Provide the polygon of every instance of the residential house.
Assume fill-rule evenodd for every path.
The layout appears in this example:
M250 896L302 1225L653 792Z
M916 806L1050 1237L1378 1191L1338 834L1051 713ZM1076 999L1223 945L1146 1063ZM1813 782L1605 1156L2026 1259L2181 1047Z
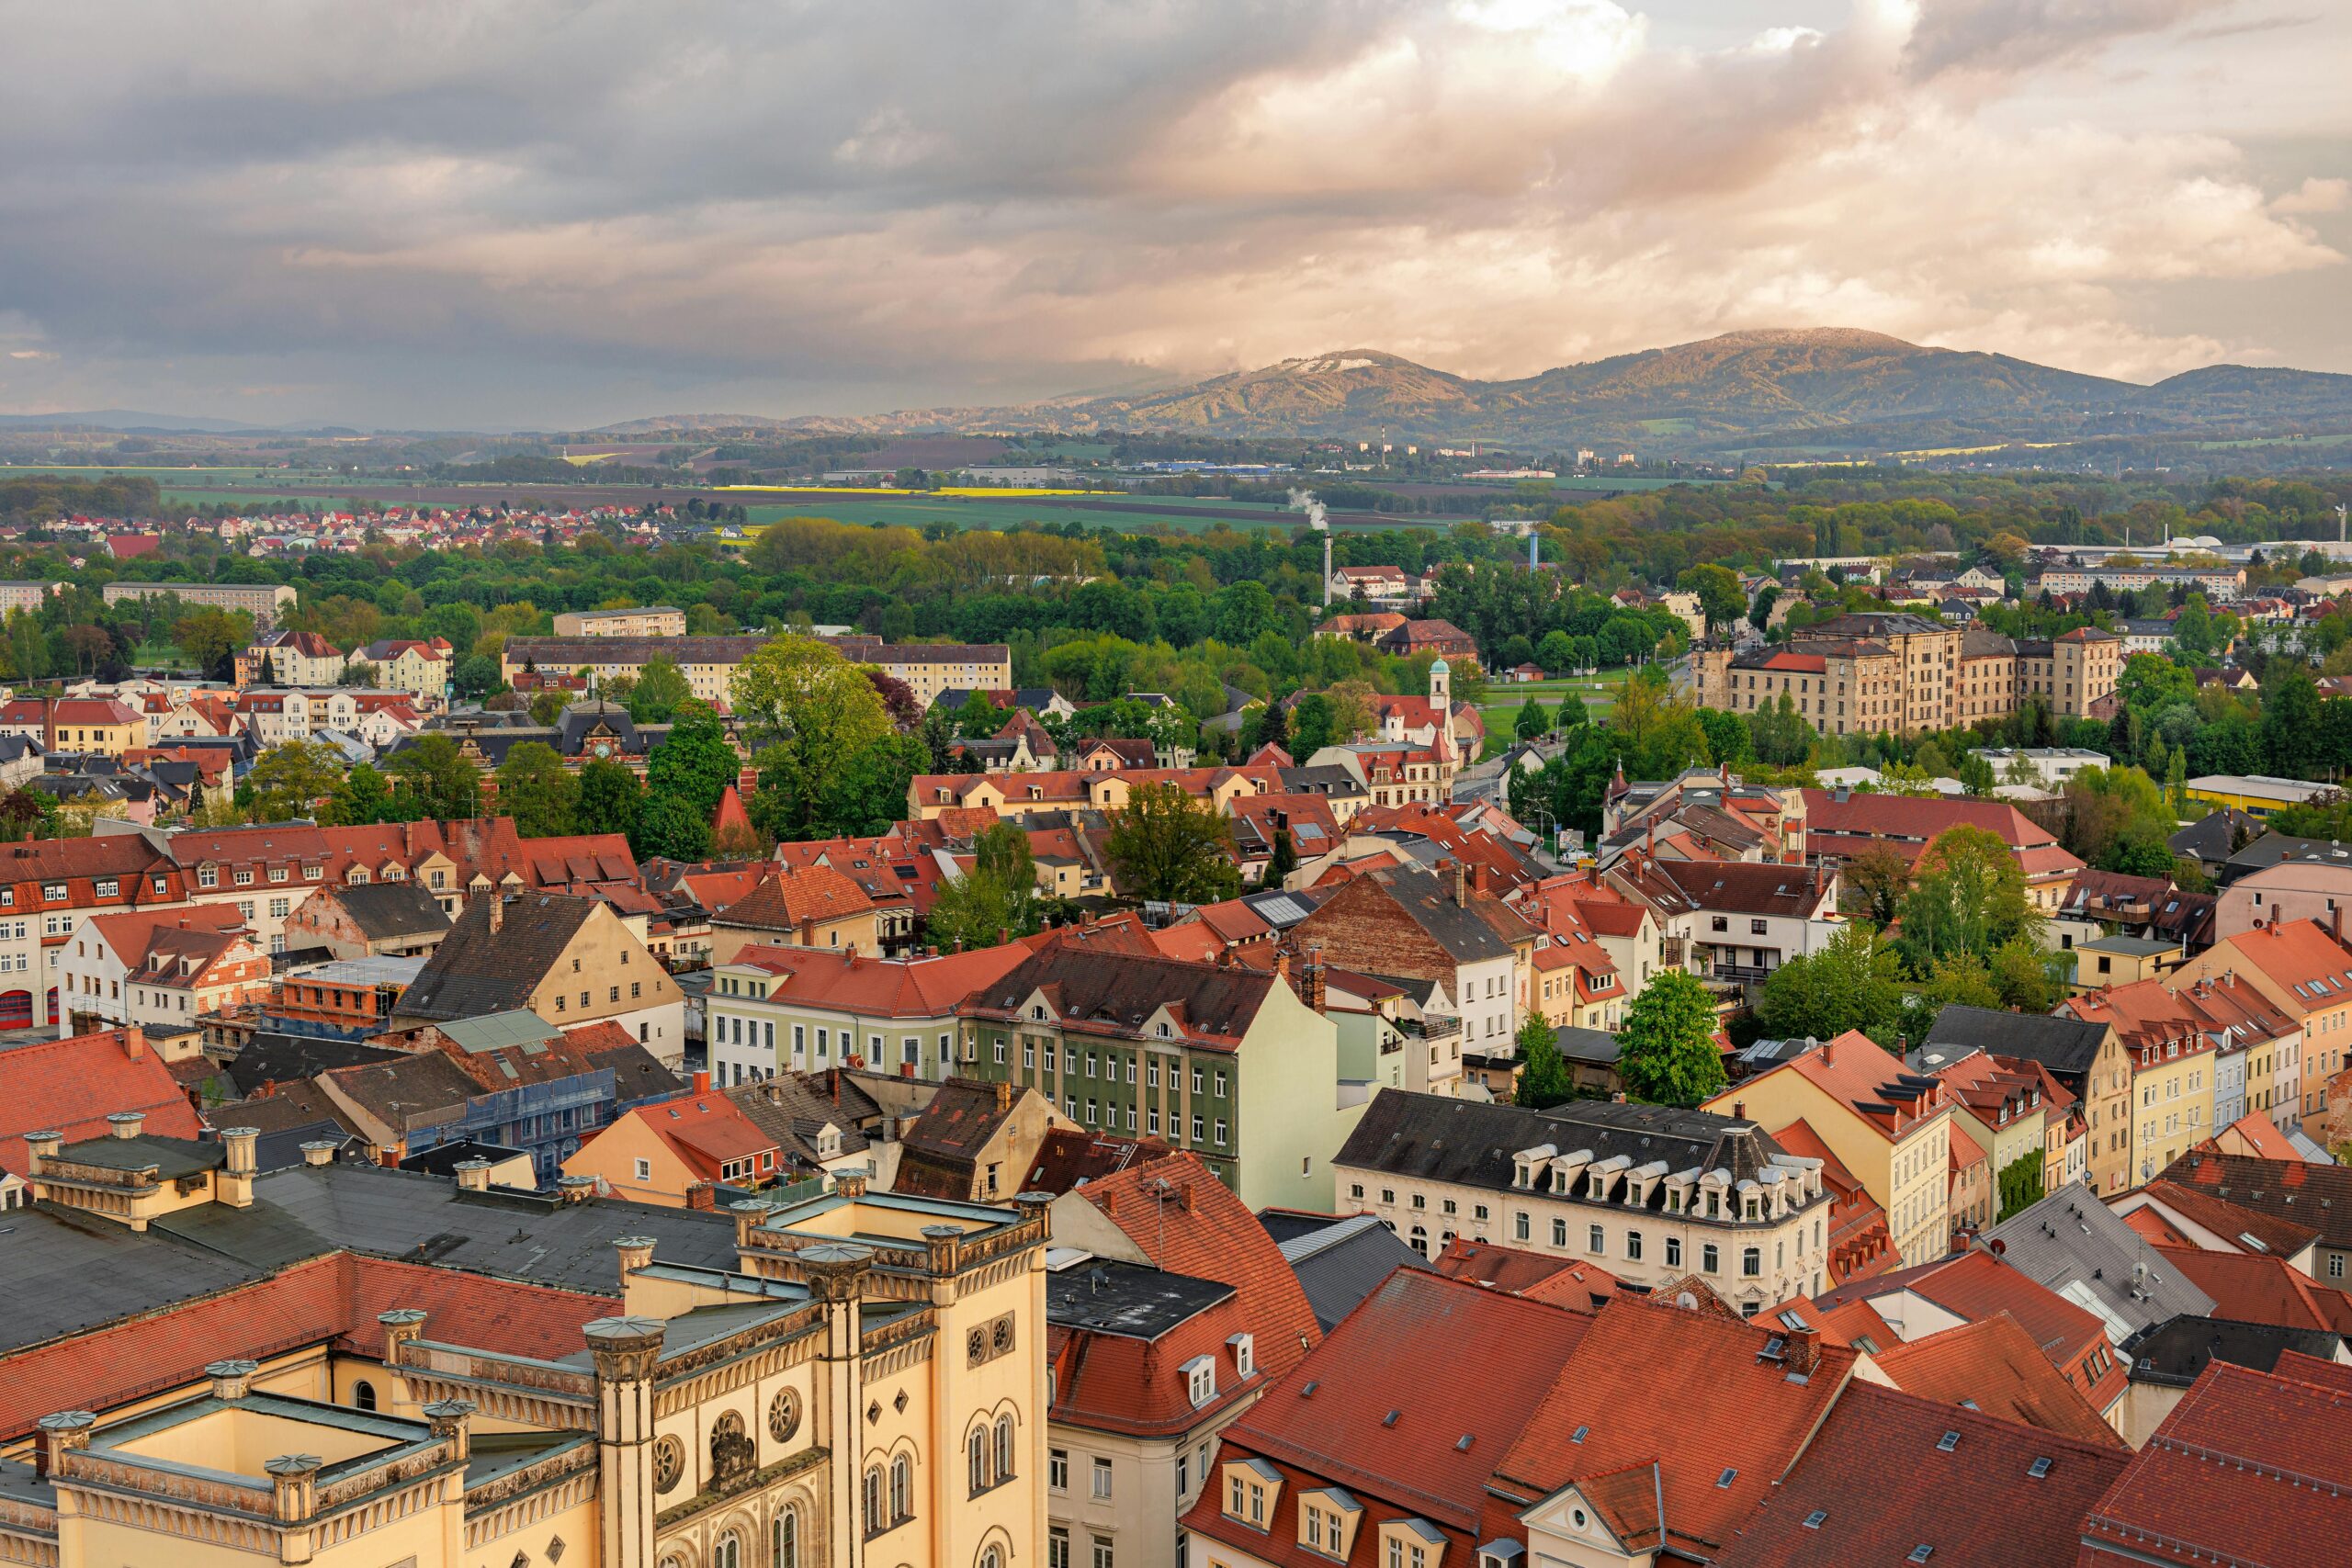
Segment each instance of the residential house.
M1385 1089L1376 1094L1337 1158L1340 1212L1374 1213L1419 1255L1434 1259L1457 1238L1595 1263L1625 1282L1655 1290L1695 1279L1746 1314L1822 1288L1828 1265L1830 1195L1822 1185L1819 1161L1788 1153L1754 1122L1701 1111L1601 1101L1572 1101L1544 1111Z
M2054 836L2011 806L1998 802L1921 797L1809 789L1804 791L1806 856L1813 864L1840 865L1871 847L1888 848L1914 865L1939 836L1955 827L1974 827L1992 832L2008 845L2025 874L2029 897L2045 914L2061 911L2083 863L2060 845Z
M2317 1231L2310 1272L2323 1284L2352 1290L2352 1167L2228 1154L2202 1147L2190 1151L2163 1172L2164 1180L2236 1208Z
M2042 1285L2103 1319L2109 1342L2120 1347L2134 1337L2177 1315L2217 1316L2214 1302L2188 1273L2171 1263L2120 1213L2104 1203L2085 1185L2054 1191L1986 1232L1978 1243Z
M447 935L452 924L439 899L413 883L400 881L324 885L288 913L283 930L288 950L323 949L344 959L386 956L413 957L427 954Z
M1320 975L1302 976L1306 998L1291 983L1288 954L1279 954L1272 973L1229 964L1193 963L1127 952L1092 951L1051 941L1019 965L974 993L961 1007L959 1068L963 1075L1036 1089L1080 1126L1159 1137L1193 1154L1252 1205L1329 1209L1332 1191L1330 1163L1360 1112L1368 1086L1339 1078L1337 1028L1319 1010Z
M1429 1069L1432 1086L1459 1075L1459 1052L1467 1049L1507 1055L1520 1019L1519 947L1523 943L1532 964L1536 931L1490 895L1471 895L1466 870L1457 863L1452 879L1405 867L1382 867L1345 882L1293 930L1297 940L1318 942L1329 963L1390 981L1422 981L1441 987L1440 1009L1449 1005L1461 1022L1460 1034L1447 1043L1447 1060Z
M183 874L140 833L120 833L0 845L0 1032L56 1024L61 1015L62 966L76 933L91 917L109 912L180 906L187 898Z
M1778 863L1655 858L1638 852L1621 858L1608 873L1609 883L1653 911L1667 940L1684 942L1694 969L1713 979L1738 984L1754 995L1773 970L1792 958L1810 955L1826 946L1845 923L1838 912L1838 872Z
M134 1026L58 1039L32 1040L0 1051L0 1171L21 1178L29 1174L28 1140L46 1134L71 1145L107 1135L112 1115L140 1115L157 1136L194 1140L202 1127L188 1098L160 1052L151 1045L143 1030Z
M2344 1420L2345 1401L2352 1393L2352 1370L2287 1348L2268 1374L2218 1360L2211 1362L2083 1521L2075 1562L2083 1568L2135 1568L2149 1563L2290 1562L2308 1559L2317 1544L2342 1539L2352 1523L2352 1425Z
M148 743L145 717L140 710L113 697L19 697L0 703L0 732L39 741L45 754L81 753L115 757Z
M259 637L238 656L236 670L239 686L256 683L284 686L334 686L341 681L348 658L318 633L278 630Z
M596 898L548 893L507 893L474 900L437 947L401 1000L398 1028L514 1011L530 1011L560 1027L609 1020L623 1027L666 1066L677 1066L684 1050L684 1004L675 983L606 906Z
M379 639L352 651L348 662L368 666L375 671L373 683L379 690L411 693L437 704L447 699L453 656L451 646L439 637L421 641L413 639Z
M730 963L743 948L754 945L830 948L879 956L883 950L884 928L874 902L853 879L823 864L796 865L786 862L745 895L712 915L710 957L714 964Z
M2043 1285L1984 1247L1973 1247L1920 1264L1860 1280L1816 1298L1815 1309L1829 1314L1864 1303L1903 1343L1919 1341L1965 1324L1980 1323L2006 1313L2041 1347L2042 1355L2109 1426L2120 1432L2127 1417L2128 1359L2118 1354L2104 1316Z
M1046 1276L1047 1317L1053 1327L1053 1402L1046 1465L1047 1547L1057 1562L1172 1568L1191 1561L1170 1522L1216 1484L1210 1459L1219 1434L1307 1358L1323 1336L1306 1296L1272 1239L1195 1156L1176 1154L1070 1189L1054 1201L1052 1232L1066 1260Z
M668 1207L709 1206L711 1190L721 1186L753 1193L786 1179L787 1168L781 1145L729 1096L712 1089L707 1074L697 1073L689 1090L634 1107L592 1135L561 1163L563 1177L593 1180L596 1194Z
M1944 1254L1951 1236L1948 1210L1952 1096L1940 1080L1914 1072L1860 1032L1850 1032L1722 1092L1702 1108L1746 1122L1750 1117L1770 1131L1804 1120L1885 1210L1901 1258L1909 1265Z
M217 908L146 908L92 918L59 950L59 977L63 995L60 1035L80 1034L127 1024L190 1027L198 1017L268 996L272 968L268 955L254 945L234 909Z
M831 948L754 945L739 948L731 960L714 965L707 1031L708 1058L715 1080L722 1084L853 1065L938 1083L954 1072L960 1006L975 990L992 983L1032 955L1028 946L1007 944L957 953L888 959Z
M2103 1195L2120 1192L2133 1180L2132 1063L2110 1021L2065 1016L2047 1017L1953 1004L1941 1009L1924 1043L1908 1058L1916 1069L1933 1074L1973 1053L2036 1063L2073 1097L2082 1112L2086 1138L2086 1166L2093 1186Z
M2274 921L2222 938L2177 971L2173 983L2179 986L2233 974L2262 993L2296 1032L2277 1042L2274 1051L2249 1055L2246 1087L2246 1110L2263 1112L2290 1134L2301 1129L2304 1118L2324 1114L2327 1082L2352 1063L2352 950L2344 938L2340 908L2324 920Z
M2077 995L2061 1005L2064 1015L2110 1025L2124 1049L2132 1076L2130 1185L2150 1179L2188 1147L2213 1134L2216 1039L2162 982L2145 980Z
M2267 924L2310 920L2330 924L2341 904L2352 904L2352 847L2312 840L2281 841L2278 848L2283 852L2267 864L2252 867L2230 881L2217 895L2213 935L2219 941Z
M386 956L333 960L288 968L280 975L275 996L265 998L262 1024L293 1032L311 1032L360 1041L390 1031L401 998L425 964L423 956Z
M1035 1160L1046 1135L1051 1130L1077 1131L1074 1122L1058 1112L1052 1101L1029 1088L1017 1089L1008 1078L992 1081L951 1077L942 1084L923 1110L899 1130L899 1155L890 1190L926 1197L971 1201L1008 1201Z

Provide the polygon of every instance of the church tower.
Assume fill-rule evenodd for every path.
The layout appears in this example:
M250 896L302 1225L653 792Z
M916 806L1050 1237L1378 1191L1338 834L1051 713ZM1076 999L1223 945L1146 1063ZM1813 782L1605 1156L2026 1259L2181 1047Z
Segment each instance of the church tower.
M1429 672L1429 699L1438 711L1442 722L1451 710L1450 667L1443 658L1440 657L1431 663Z

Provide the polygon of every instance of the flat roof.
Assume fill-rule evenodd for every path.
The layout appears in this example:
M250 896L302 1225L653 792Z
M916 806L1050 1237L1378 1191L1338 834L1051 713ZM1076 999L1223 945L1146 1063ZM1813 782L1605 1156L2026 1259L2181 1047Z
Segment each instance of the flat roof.
M428 961L425 956L371 955L364 958L337 960L311 966L287 970L288 976L316 983L362 987L390 984L404 986L412 982Z
M2090 951L2132 956L2151 956L2169 952L2180 952L2179 942L2118 935L2102 937L2075 943L2075 951Z
M2321 795L2334 793L2338 785L2266 775L2205 775L2187 780L2185 787L2189 790L2282 800L2301 803Z

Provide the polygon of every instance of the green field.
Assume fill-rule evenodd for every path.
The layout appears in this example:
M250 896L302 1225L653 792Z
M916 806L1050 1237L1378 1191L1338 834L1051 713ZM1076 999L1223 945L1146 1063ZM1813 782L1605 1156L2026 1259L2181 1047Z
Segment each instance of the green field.
M1594 676L1567 681L1548 680L1521 684L1490 683L1486 700L1478 706L1491 734L1498 730L1507 734L1518 713L1531 694L1545 706L1556 709L1565 695L1572 692L1583 699L1589 715L1597 719L1605 716L1613 705L1616 692L1632 677L1631 668L1606 669Z
M164 485L202 480L229 483L272 479L288 480L296 477L291 470L232 467L152 467L107 465L18 464L0 466L0 478L39 475L114 477L149 477Z

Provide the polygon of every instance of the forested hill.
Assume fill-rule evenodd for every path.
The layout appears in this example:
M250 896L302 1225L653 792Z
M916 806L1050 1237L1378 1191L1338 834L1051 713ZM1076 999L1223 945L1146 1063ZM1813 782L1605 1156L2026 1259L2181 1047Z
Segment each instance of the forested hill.
M1249 437L1495 440L1545 450L1618 442L1647 451L1718 449L1799 432L1850 433L1863 445L1888 450L1917 442L2072 440L2098 435L2297 434L2352 430L2352 376L2236 366L2206 367L2147 386L2059 369L2007 355L1917 345L1871 332L1826 329L1747 332L1547 370L1519 380L1465 378L1369 347L1341 350L1154 392L1053 401L1014 408L942 410L848 420L816 418L789 422L799 429L1064 429L1168 430Z

